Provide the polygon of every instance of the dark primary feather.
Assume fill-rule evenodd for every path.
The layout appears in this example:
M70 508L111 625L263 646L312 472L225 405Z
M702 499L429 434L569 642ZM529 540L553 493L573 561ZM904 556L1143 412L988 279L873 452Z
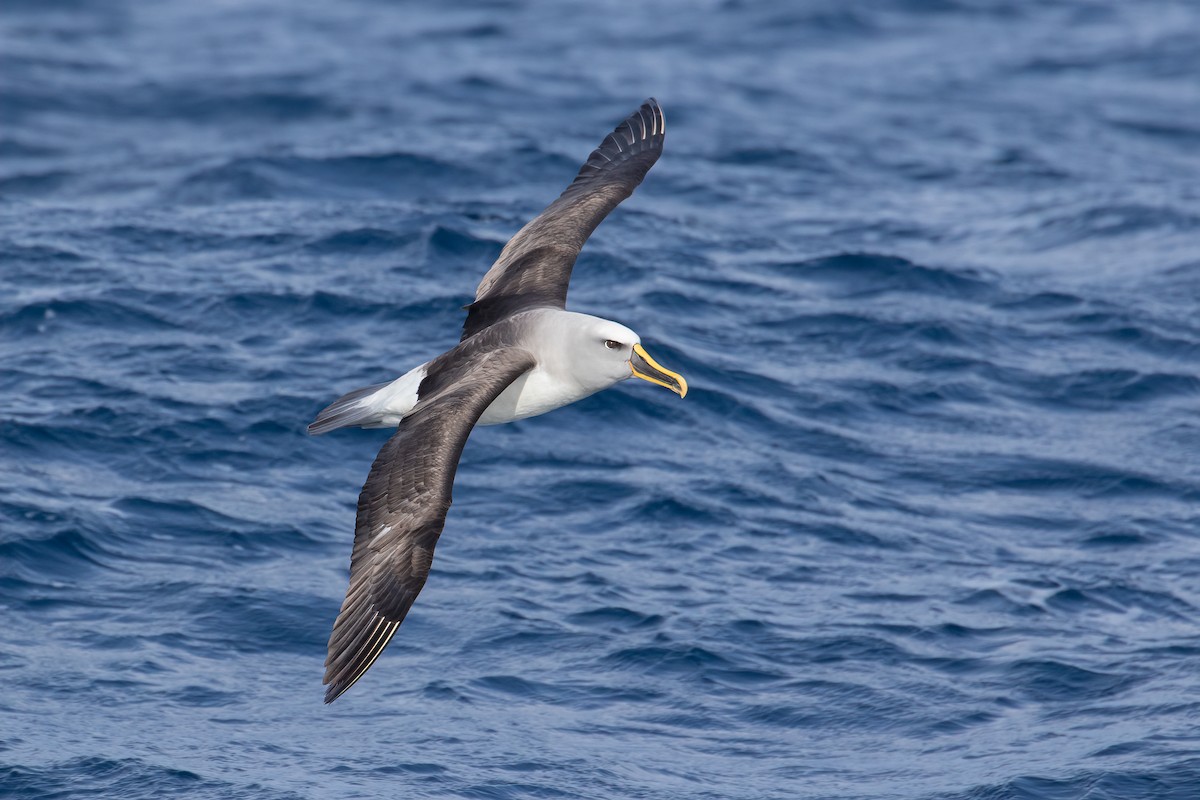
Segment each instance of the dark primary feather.
M657 101L651 98L614 130L589 157L570 186L538 216L527 224L511 239L479 285L475 302L467 306L468 314L463 331L463 340L519 310L539 306L564 307L572 268L583 245L602 220L622 201L631 195L660 155L664 143L665 120Z
M400 625L425 582L431 566L433 553L451 503L451 492L458 461L469 433L485 409L511 382L536 364L529 352L509 346L511 324L461 344L434 361L421 388L421 402L379 452L359 498L348 591L330 637L324 682L327 686L325 702L331 702L353 685L377 659Z

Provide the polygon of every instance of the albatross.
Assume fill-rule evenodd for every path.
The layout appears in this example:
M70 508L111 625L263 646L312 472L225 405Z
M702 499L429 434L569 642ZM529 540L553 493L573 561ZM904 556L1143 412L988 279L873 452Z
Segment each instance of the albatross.
M356 683L373 664L396 633L426 581L451 502L452 485L462 451L473 426L505 423L549 412L635 376L684 396L688 387L684 378L653 360L634 331L618 322L565 310L570 274L581 248L599 223L623 200L631 195L661 154L666 123L659 104L651 97L611 132L591 154L567 189L509 241L480 283L468 311L459 345L390 382L356 389L327 406L307 428L314 435L349 426L396 429L373 462L358 501L348 590L328 642L325 703L330 703Z

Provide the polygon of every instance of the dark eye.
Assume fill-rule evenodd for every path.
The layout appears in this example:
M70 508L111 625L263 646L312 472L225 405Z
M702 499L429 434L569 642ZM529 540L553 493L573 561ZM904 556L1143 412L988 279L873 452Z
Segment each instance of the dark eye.
M614 350L621 348L622 345L618 342L614 340L605 340L604 345L607 349Z

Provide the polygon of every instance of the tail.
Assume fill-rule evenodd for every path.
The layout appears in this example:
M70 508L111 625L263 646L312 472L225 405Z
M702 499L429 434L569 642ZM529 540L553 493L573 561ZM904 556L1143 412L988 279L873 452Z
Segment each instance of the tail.
M379 409L371 400L373 395L390 384L385 382L356 389L344 395L320 412L316 418L307 428L309 435L320 435L339 428L379 422Z

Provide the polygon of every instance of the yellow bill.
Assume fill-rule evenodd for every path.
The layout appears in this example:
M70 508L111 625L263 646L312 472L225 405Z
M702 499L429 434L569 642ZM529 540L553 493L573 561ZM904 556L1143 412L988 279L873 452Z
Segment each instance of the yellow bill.
M630 365L633 376L667 388L678 394L681 398L686 395L688 388L687 382L682 376L659 365L645 350L640 343L633 346L633 353L630 359Z

